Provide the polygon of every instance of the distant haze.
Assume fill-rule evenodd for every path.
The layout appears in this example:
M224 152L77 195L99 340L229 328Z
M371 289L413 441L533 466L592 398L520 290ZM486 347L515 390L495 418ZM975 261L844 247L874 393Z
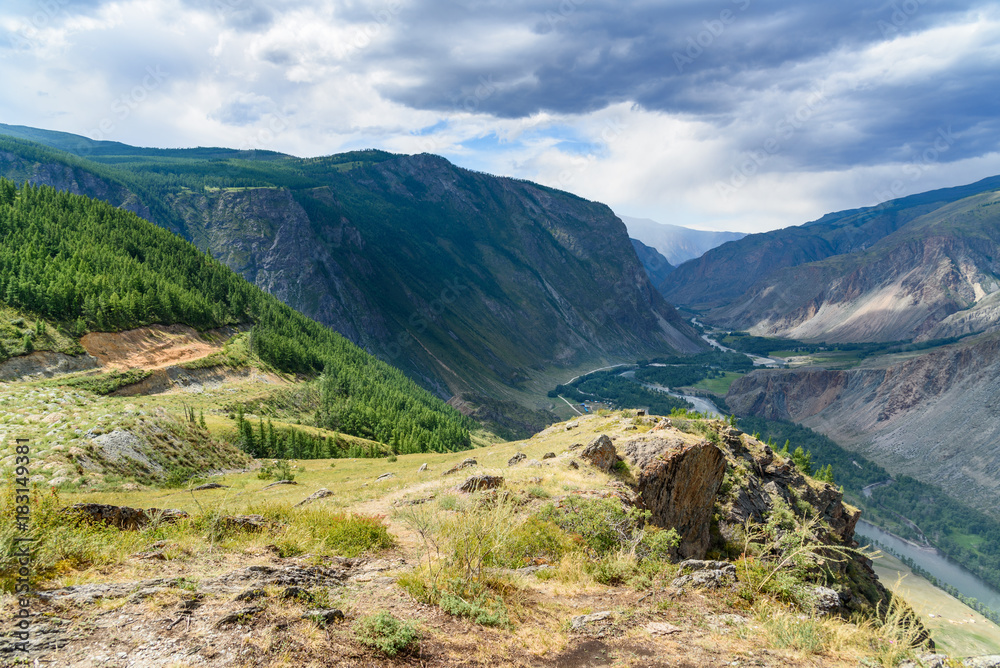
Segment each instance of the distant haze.
M690 259L699 257L709 250L729 241L739 239L747 235L740 232L720 232L696 230L684 227L660 223L650 219L643 219L626 216L619 216L626 225L630 236L659 251L672 265L677 266Z

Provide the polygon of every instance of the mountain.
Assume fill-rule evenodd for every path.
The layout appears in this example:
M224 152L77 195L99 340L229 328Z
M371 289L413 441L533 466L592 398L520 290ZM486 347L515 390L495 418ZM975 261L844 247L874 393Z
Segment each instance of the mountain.
M630 236L657 250L661 254L675 267L687 261L699 257L709 250L727 242L743 238L746 234L737 232L720 232L696 230L679 226L660 223L649 219L635 218L627 216L620 216L627 226Z
M834 213L810 224L747 237L713 250L671 274L660 288L673 302L703 311L706 320L724 327L749 330L756 334L827 341L884 341L941 338L988 330L997 322L997 267L994 258L1000 237L1000 209L997 205L1000 176L966 186L939 190L891 201L877 207Z
M401 369L442 397L464 394L517 399L542 395L552 386L551 375L669 352L694 352L701 347L696 335L650 284L621 223L606 206L527 182L470 172L432 155L402 156L369 150L315 159L300 159L269 152L236 152L226 149L144 149L84 140L73 154L56 149L70 147L70 139L58 133L17 131L33 140L0 137L0 174L104 199L184 236L259 287Z
M894 475L906 475L939 486L958 500L995 514L1000 487L1000 451L995 447L1000 434L1000 423L997 419L997 398L1000 394L1000 334L989 334L917 356L908 355L845 371L813 368L756 371L733 382L725 401L734 414L795 421L825 434L882 465Z
M12 181L0 178L0 293L6 317L0 327L0 378L7 380L38 373L43 375L97 367L104 353L86 349L82 342L90 335L154 327L162 338L172 333L163 326L180 326L195 330L216 330L215 338L242 330L242 353L222 354L202 362L197 368L244 367L256 359L268 370L297 375L300 379L320 377L302 403L312 407L315 424L407 450L452 450L469 448L472 422L389 365L379 361L334 332L292 310L180 238L130 213L93 199L28 184L18 189ZM152 372L137 372L129 362L107 376L80 378L81 386L105 394L146 379Z
M634 238L630 240L637 255L651 282L655 285L661 284L669 273L676 268L668 262L656 249L646 245Z

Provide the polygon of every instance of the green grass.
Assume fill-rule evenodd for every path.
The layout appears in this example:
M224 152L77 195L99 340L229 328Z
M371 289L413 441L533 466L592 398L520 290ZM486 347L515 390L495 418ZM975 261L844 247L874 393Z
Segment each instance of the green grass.
M717 378L707 378L696 383L690 387L708 391L720 395L726 395L730 387L734 381L746 374L731 372L724 372L724 376Z
M889 589L895 589L911 606L931 633L941 652L954 656L971 656L1000 654L1000 628L955 598L914 573L899 560L889 555L884 555L874 561L874 568L880 579Z

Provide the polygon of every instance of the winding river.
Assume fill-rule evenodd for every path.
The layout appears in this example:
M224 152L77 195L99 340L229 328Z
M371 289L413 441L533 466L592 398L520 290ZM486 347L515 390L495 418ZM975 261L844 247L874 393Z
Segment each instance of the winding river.
M867 538L877 541L897 554L907 557L939 580L952 586L965 596L975 598L995 610L1000 611L1000 593L973 574L949 560L933 549L918 547L882 530L862 519L857 525L856 533ZM893 584L883 582L887 587Z

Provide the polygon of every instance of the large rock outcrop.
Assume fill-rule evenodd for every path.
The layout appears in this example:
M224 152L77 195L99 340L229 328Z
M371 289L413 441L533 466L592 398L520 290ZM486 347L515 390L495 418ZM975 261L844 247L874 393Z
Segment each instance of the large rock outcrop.
M678 552L685 558L703 559L710 545L710 528L713 506L726 469L726 457L720 449L708 441L668 449L649 462L638 475L638 492L642 503L651 513L650 521L657 526L675 529L681 536Z

